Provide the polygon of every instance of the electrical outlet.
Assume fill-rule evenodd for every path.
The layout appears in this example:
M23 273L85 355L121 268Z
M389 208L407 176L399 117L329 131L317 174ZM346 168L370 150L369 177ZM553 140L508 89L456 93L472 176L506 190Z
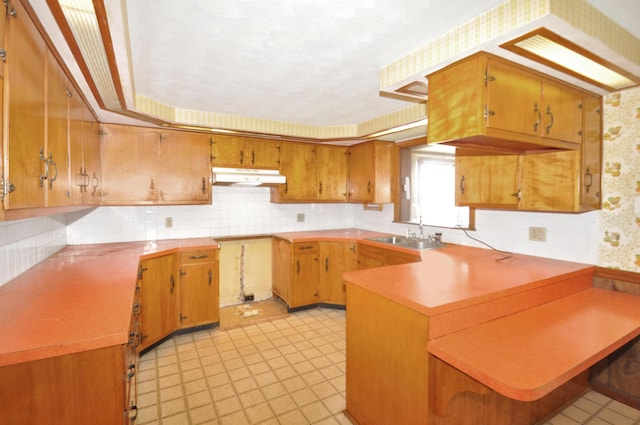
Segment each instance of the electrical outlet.
M244 295L244 299L245 303L247 301L253 301L254 299L254 294L246 294L248 295Z
M305 220L305 214L303 213L298 213L297 216L297 222L304 222Z
M173 226L173 218L171 217L166 217L165 220L165 227L168 228L172 228Z
M533 241L546 242L546 227L529 227L529 240Z

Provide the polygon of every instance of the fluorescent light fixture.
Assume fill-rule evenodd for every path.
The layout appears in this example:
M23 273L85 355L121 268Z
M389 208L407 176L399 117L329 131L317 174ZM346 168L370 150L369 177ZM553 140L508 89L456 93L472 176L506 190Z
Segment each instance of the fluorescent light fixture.
M610 91L615 91L638 85L640 82L640 78L631 74L599 57L585 49L571 42L544 28L540 28L521 37L501 45L501 47L543 64Z
M427 119L425 119L411 123L403 125L368 135L367 137L374 138L386 135L411 129L420 126L427 125Z

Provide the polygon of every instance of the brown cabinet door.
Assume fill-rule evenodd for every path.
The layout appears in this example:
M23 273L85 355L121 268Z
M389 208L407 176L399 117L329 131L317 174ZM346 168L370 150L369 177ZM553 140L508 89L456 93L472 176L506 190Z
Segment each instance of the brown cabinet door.
M583 211L592 210L601 208L601 181L602 159L602 111L601 98L596 96L584 96L583 109L584 113L583 122L582 162L581 185L581 206Z
M316 145L317 163L317 187L316 198L322 201L343 202L347 201L348 158L347 151L347 147L324 145Z
M14 191L5 197L5 208L11 209L41 207L45 206L45 161L40 159L40 151L44 157L45 143L45 43L20 2L11 2L10 6L16 9L15 17L9 18L7 44L7 67L8 89L7 97L8 107L7 115L8 137L5 148L5 179L15 187Z
M541 85L540 80L530 75L515 69L505 64L490 61L488 65L486 127L531 135L539 135L542 124L543 105L541 103Z
M456 205L513 208L517 208L519 200L519 157L515 155L494 155L470 154L461 150L456 153L455 166L456 180L455 195Z
M85 175L83 179L87 179L84 184L88 184L83 193L83 203L86 205L96 205L101 203L102 199L102 160L100 130L100 125L95 119L89 109L85 106L83 109L83 169Z
M86 173L83 158L84 145L86 134L85 116L84 111L86 107L81 99L76 92L70 90L68 118L69 128L69 192L71 205L80 205L84 204L86 195L90 184L90 179Z
M384 249L364 244L358 245L357 262L357 267L359 270L385 266L384 265L385 261L384 256Z
M173 332L176 328L177 310L176 299L177 283L175 279L175 255L167 255L160 257L141 261L141 278L140 287L141 309L141 350L145 349Z
M575 211L579 206L579 196L580 192L579 179L581 160L581 150L575 150L522 156L522 196L520 208L525 210L548 211Z
M374 177L375 167L375 147L373 143L364 143L355 145L349 147L348 163L349 187L349 202L373 202L375 190L375 181Z
M46 130L47 134L44 154L48 162L48 176L45 182L46 190L46 207L60 206L70 205L69 163L69 98L71 94L68 81L64 72L53 55L48 52L46 63Z
M280 162L280 173L286 176L286 183L272 190L277 191L279 201L311 201L315 200L316 188L316 144L289 142L283 142L281 145Z
M158 203L181 203L206 203L210 201L211 195L210 179L211 173L209 162L209 138L206 134L177 131L162 131L159 136L158 153L158 162L155 167L156 171L152 174L157 176L158 186Z
M244 155L247 159L249 168L272 169L278 169L280 165L280 142L278 141L263 139L257 139L249 138L244 149Z
M156 130L140 127L134 127L119 125L103 125L102 140L102 150L103 200L106 205L123 205L139 203L156 203L160 198L156 165L158 161L158 141L159 135Z
M186 252L181 253L180 284L180 301L181 311L179 315L179 328L185 328L215 323L219 323L219 295L218 252L213 250Z
M214 135L216 136L210 136L211 150L211 164L215 166L219 166L236 167L241 168L246 166L244 154L245 138L240 136Z
M336 242L322 241L321 246L320 264L321 274L319 296L321 302L330 304L341 305L346 305L346 288L341 275L346 271L356 270L357 266L357 257L356 244L352 242Z
M288 304L290 303L292 270L293 265L292 256L292 244L284 239L276 238L272 238L272 289L274 293Z
M294 308L318 303L319 297L319 281L320 277L319 258L319 242L312 242L308 243L293 243L293 261L291 297L289 307Z
M581 131L582 127L583 112L581 108L582 104L582 94L559 85L554 84L547 82L542 83L543 115L543 123L541 129L541 136L543 137L580 144L582 141Z

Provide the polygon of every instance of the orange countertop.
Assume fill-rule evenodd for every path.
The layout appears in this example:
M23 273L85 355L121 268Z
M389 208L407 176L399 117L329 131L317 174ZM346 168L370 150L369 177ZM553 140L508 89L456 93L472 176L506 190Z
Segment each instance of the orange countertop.
M0 287L0 366L13 364L92 349L127 343L129 324L136 282L139 260L184 250L220 247L211 237L179 240L164 240L153 244L139 242L69 246Z
M429 341L427 345L429 352L494 390L513 399L528 401L539 399L613 352L640 334L640 297L594 288L585 290L515 314L466 329Z
M347 281L428 316L432 316L465 308L475 305L544 286L558 280L593 273L594 266L576 263L518 254L514 254L512 258L499 262L495 260L505 257L503 253L490 250L459 245L446 244L443 248L421 251L422 262L347 272L342 277Z

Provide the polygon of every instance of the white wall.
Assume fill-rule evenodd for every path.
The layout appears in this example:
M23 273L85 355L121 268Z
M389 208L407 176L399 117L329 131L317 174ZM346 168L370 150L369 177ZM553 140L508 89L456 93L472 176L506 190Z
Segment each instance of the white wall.
M470 236L481 240L497 249L518 253L592 264L598 264L599 211L580 214L540 213L482 210L476 210L476 230L468 232ZM418 230L418 226L393 223L393 205L385 205L383 211L366 211L361 207L354 207L354 227L405 235L406 229ZM442 232L444 242L483 247L483 245L468 238L462 230L452 229L425 227L424 235ZM528 240L530 226L547 228L547 241L542 243Z
M393 205L385 205L383 211L365 211L361 205L339 204L273 204L269 202L269 188L246 188L214 187L212 205L161 207L102 207L87 211L57 216L0 223L0 286L59 250L65 245L196 237L213 237L267 234L281 232L355 227L404 235L408 225L393 223ZM577 214L535 213L498 211L476 211L476 231L470 232L472 236L482 240L498 249L564 260L598 264L599 212ZM441 230L445 242L477 246L483 246L466 237L461 230L433 228L424 228L427 235ZM528 226L547 227L547 242L533 242L528 240ZM165 228L165 217L173 217L173 228ZM297 222L298 213L305 214L305 222Z

